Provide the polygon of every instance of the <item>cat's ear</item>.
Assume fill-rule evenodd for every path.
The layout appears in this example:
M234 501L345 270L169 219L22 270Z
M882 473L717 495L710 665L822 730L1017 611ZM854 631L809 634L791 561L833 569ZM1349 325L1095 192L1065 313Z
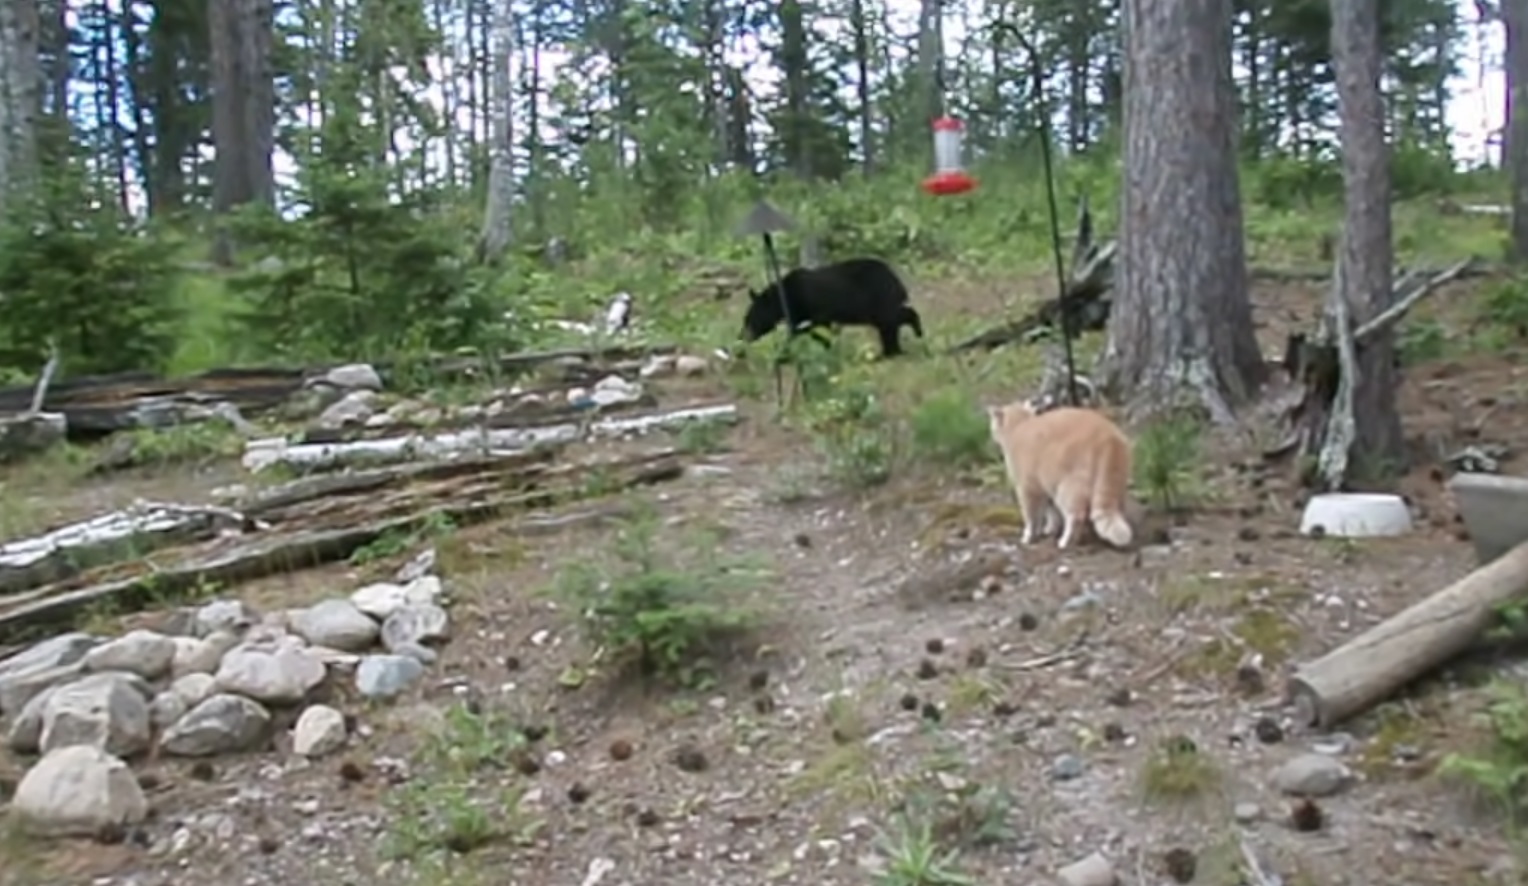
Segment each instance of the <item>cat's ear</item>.
M995 423L1001 423L1003 418L1003 407L988 405L985 408L989 420Z

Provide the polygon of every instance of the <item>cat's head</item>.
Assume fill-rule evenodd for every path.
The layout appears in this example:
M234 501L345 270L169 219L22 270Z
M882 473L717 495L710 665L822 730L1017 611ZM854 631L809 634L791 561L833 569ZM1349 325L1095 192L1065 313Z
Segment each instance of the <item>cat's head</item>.
M991 433L995 436L999 435L1004 429L1012 427L1044 411L1044 406L1031 400L1023 400L1013 403L987 407Z

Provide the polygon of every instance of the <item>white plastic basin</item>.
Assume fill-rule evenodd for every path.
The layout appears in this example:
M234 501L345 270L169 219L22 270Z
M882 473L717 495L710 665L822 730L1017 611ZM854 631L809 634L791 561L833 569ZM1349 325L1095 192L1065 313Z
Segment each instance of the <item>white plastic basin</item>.
M1401 496L1379 493L1328 493L1314 496L1307 502L1301 520L1300 530L1302 534L1311 534L1315 527L1320 526L1328 537L1362 537L1395 536L1407 533L1412 527L1409 510Z

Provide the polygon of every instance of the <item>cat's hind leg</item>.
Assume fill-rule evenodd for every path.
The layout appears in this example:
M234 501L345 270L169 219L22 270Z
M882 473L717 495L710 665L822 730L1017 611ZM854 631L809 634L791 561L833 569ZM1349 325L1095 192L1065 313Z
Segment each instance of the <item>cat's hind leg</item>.
M1042 489L1033 485L1026 485L1018 490L1018 498L1024 525L1021 543L1027 545L1033 543L1038 535L1042 537L1048 535L1052 506L1049 498Z
M1077 540L1077 533L1089 525L1090 505L1090 490L1085 483L1063 483L1056 489L1055 506L1059 511L1062 522L1062 532L1057 547L1064 550Z

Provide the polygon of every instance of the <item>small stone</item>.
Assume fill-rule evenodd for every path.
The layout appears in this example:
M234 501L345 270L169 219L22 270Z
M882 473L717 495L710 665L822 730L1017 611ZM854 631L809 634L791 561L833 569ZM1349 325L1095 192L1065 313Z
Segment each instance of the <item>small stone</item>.
M662 822L659 814L650 807L643 807L636 813L636 822L639 827L646 828L654 827Z
M197 610L195 621L198 634L204 637L216 632L225 632L236 636L257 622L258 616L240 600L218 600L206 603Z
M1081 776L1085 770L1086 763L1081 757L1071 754L1062 754L1053 761L1051 769L1052 777L1058 781L1066 781L1075 779Z
M1128 735L1123 725L1116 721L1112 721L1105 724L1102 730L1102 735L1105 740L1112 743L1116 743L1124 741Z
M1108 861L1100 854L1096 852L1063 868L1056 873L1062 886L1116 886L1118 878Z
M381 628L382 645L396 653L401 646L418 646L446 641L449 637L449 616L443 608L433 603L407 603L386 619Z
M340 711L326 705L316 704L308 707L302 712L292 730L294 753L309 758L321 757L338 750L344 746L347 736L345 717Z
M425 666L415 658L397 655L371 655L362 659L355 676L357 689L367 698L389 698L399 694L425 674Z
M1305 753L1288 760L1273 773L1273 781L1278 790L1285 794L1304 797L1320 797L1332 795L1340 791L1350 783L1353 774L1342 763L1327 755L1316 753Z
M1256 821L1261 817L1262 811L1259 805L1253 802L1242 802L1236 804L1233 810L1234 817L1237 822L1243 824L1248 824Z
M978 646L968 650L966 658L966 666L971 669L980 669L985 667L988 662L988 657L985 649Z
M387 582L381 582L363 586L352 593L349 600L356 609L373 619L380 621L385 620L407 603L407 594L405 585Z

